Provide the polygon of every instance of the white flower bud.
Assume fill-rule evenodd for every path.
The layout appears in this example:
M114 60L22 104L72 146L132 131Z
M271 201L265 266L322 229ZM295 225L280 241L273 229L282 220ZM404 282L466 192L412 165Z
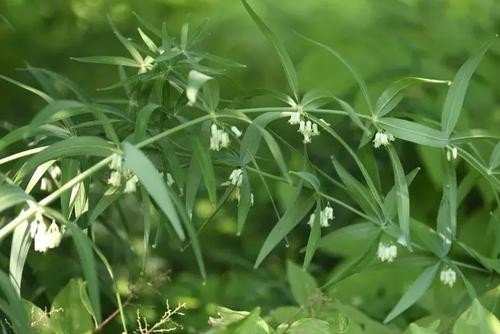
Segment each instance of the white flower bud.
M232 126L231 129L231 130L233 133L237 138L241 137L242 133L236 126Z
M447 285L451 288L454 284L456 280L456 273L453 269L449 268L445 270L442 270L440 273L440 280L443 284Z

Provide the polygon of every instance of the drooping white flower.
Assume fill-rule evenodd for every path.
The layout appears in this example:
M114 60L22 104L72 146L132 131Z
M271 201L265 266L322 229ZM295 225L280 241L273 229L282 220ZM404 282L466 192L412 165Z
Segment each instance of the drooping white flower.
M446 269L441 271L440 274L440 280L442 283L451 287L453 286L456 280L456 273L453 269L449 268Z
M321 211L320 222L320 226L323 227L327 227L329 226L329 222L331 219L332 221L334 217L333 214L333 209L329 204Z
M229 146L230 142L229 135L228 133L221 129L218 129L216 124L214 122L211 126L210 147L211 150L219 151L221 148L225 148Z
M233 133L237 138L241 137L242 133L236 126L233 126L230 128Z
M61 170L59 166L54 164L48 170L49 174L54 180L58 180L61 175Z
M34 239L34 250L37 251L45 253L49 248L49 240L47 232L47 227L45 223L43 222L38 222L37 224L37 228L36 233Z
M377 253L377 257L383 262L387 262L391 263L397 256L397 246L391 243L387 244L383 242L380 242L378 248Z
M62 239L62 234L59 229L58 225L56 224L54 220L53 220L47 231L47 238L48 248L53 249L51 248L55 248L59 246Z
M120 187L121 183L121 178L122 176L120 171L112 171L109 178L107 181L107 183L113 187L117 188Z
M288 121L289 124L294 125L299 124L301 121L301 112L298 110L297 110L290 115L290 119Z
M229 134L226 132L222 130L218 130L220 131L220 146L221 148L225 148L229 147L230 143Z
M317 125L318 124L313 123L309 120L305 121L301 120L299 124L299 128L298 132L302 133L304 137L303 142L306 143L310 143L311 141L311 137L319 135L319 131Z
M326 227L330 226L329 221L334 219L333 212L333 208L328 204L324 209L320 211L320 226L322 227ZM315 219L315 213L312 213L307 224L312 227Z
M133 175L126 181L125 186L124 193L131 193L135 192L137 188L137 184L139 180L137 176L138 175Z
M457 147L453 146L447 146L446 149L446 155L447 161L451 161L457 159L458 155L458 151Z
M122 161L123 163L122 156L116 153L112 155L111 160L109 167L111 170L115 170L120 171L122 168Z
M167 172L166 177L167 181L167 185L170 187L171 186L175 183L175 181L170 173Z
M42 177L40 183L40 190L44 191L51 192L53 187L52 186L52 182L46 177Z
M386 146L390 144L390 141L394 141L395 139L393 135L388 132L382 131L378 131L375 135L373 142L374 147L377 148L381 146Z
M237 169L234 169L231 173L229 177L229 180L231 184L236 186L239 187L241 186L243 179L243 172L241 168Z

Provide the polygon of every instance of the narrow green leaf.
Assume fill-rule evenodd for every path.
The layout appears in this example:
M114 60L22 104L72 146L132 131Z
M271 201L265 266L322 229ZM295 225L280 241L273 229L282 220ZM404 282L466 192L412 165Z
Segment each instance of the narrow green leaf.
M314 196L311 196L304 200L300 198L301 187L296 192L295 198L285 213L272 229L261 248L255 263L255 269L259 266L267 255L272 251L281 240L285 238L288 233L300 222L309 211L315 202Z
M252 196L251 187L247 171L243 168L242 183L240 189L240 197L238 205L237 226L237 236L241 235L245 223L251 206L253 205L252 200Z
M291 90L294 96L296 101L298 101L298 94L299 92L297 75L292 61L283 44L252 9L246 0L241 0L243 5L248 13L264 35L272 45L278 54Z
M181 240L185 239L184 232L173 204L162 178L158 171L149 159L138 149L129 143L125 142L123 145L124 151L124 166L132 171L139 179L139 180L169 220L172 226Z
M201 140L197 137L193 137L193 150L194 156L197 160L199 166L200 166L206 188L208 192L209 198L213 205L215 205L217 201L216 194L216 183L214 169L211 157L209 153L209 149L202 144Z
M378 217L379 215L379 211L376 203L374 199L370 195L370 191L348 172L336 159L332 157L332 162L335 169L340 178L346 187L347 192L349 193L351 197L361 208L367 215Z
M31 122L30 125L33 130L47 123L53 122L61 119L70 117L76 115L81 114L83 108L85 108L84 104L78 101L70 100L54 100L49 103L43 108L38 112Z
M290 261L287 261L287 276L290 287L293 295L297 303L302 306L308 305L311 300L310 299L319 294L318 286L314 278L305 270L299 266Z
M28 159L20 169L16 175L16 180L20 180L40 165L50 160L57 160L65 157L86 156L97 156L104 157L108 156L114 152L114 149L112 145L100 137L90 137L82 136L80 137L75 137L60 141L51 145L42 151Z
M185 201L186 199L186 210L190 218L192 218L192 214L196 198L197 193L201 182L202 175L199 164L196 158L193 156L187 171L186 184L185 186L186 190Z
M300 171L298 172L290 171L290 174L295 175L307 182L310 186L311 185L316 192L319 192L320 186L320 182L318 178L313 174L308 172Z
M0 308L7 317L8 317L14 328L15 332L20 333L29 333L29 320L23 305L22 301L18 295L15 288L13 287L9 278L3 271L0 271L0 288L3 292L3 294L6 299L8 303L6 303L2 300L0 303Z
M448 140L440 131L421 124L406 120L395 118L386 117L379 120L379 124L383 125L383 128L389 132L397 138L418 144L435 147L442 148L448 145Z
M152 207L150 198L147 192L144 187L141 187L141 198L142 198L144 222L143 227L144 232L143 235L143 252L144 252L143 256L142 271L145 272L149 253L149 248L151 228L152 218Z
M108 21L115 35L127 50L135 61L140 64L143 62L143 59L139 52L138 52L136 48L130 40L122 36L116 27L111 19L111 18L108 14Z
M477 54L470 58L464 63L455 76L449 89L443 106L441 122L443 134L448 138L457 124L462 108L467 88L472 75L486 52L494 41L493 38L482 46Z
M125 66L130 67L134 67L139 68L140 64L132 59L123 57L113 56L91 56L89 57L73 57L70 59L80 62L89 63L93 63L109 65Z
M138 111L135 122L134 137L135 142L139 142L145 138L148 125L150 119L153 112L160 107L159 105L150 103L145 106Z
M45 102L49 103L54 100L54 99L45 93L35 88L22 83L16 80L12 79L0 74L0 78L28 91L29 91L37 95L42 98Z
M450 81L442 80L429 79L425 78L413 77L408 77L399 80L391 84L389 87L384 90L377 101L375 108L375 116L380 117L384 116L395 108L403 98L403 92L408 89L420 83L429 83L448 84L452 83Z
M500 142L498 142L491 154L489 162L489 169L493 170L500 166Z
M446 161L443 156L444 169L443 178L442 198L438 213L436 230L442 241L442 256L446 255L449 251L456 234L457 222L457 208L458 204L457 181L455 168L451 162Z
M384 200L384 213L387 219L392 220L397 213L397 197L396 199L397 191L397 187L395 184L387 194ZM411 185L415 177L420 170L420 168L418 167L406 175L406 181L408 185Z
M425 269L421 274L412 284L408 289L385 319L383 323L388 323L407 309L420 299L428 289L432 283L441 263L437 263Z
M22 189L15 185L3 184L5 185L0 185L0 212L1 212L18 204L25 202L29 200L33 200L33 198L29 195Z
M310 232L306 248L306 252L304 258L303 266L303 270L307 270L311 262L316 250L318 246L318 243L321 237L321 229L320 222L321 208L318 200L316 207L314 215L314 219L312 223Z
M66 224L66 226L71 232L80 261L86 282L87 282L87 289L92 308L93 314L99 324L102 320L101 315L101 310L99 286L99 282L97 272L97 264L93 252L93 243L80 229L76 224L71 222Z
M15 228L13 235L11 245L9 261L9 273L12 284L19 297L21 295L20 290L21 292L22 276L24 267L26 259L31 243L32 238L29 234L29 225L28 221L24 221Z
M393 146L389 146L387 150L389 154L393 168L394 177L395 181L396 197L399 225L402 231L405 238L405 243L411 250L410 231L410 209L409 194L408 185L404 171L400 160Z
M371 239L376 237L380 232L380 227L372 223L365 222L367 223L358 223L345 226L338 229L334 231L329 233L320 239L318 243L318 248L327 248L333 245L345 243L351 243L355 241L363 241L364 244L367 239Z

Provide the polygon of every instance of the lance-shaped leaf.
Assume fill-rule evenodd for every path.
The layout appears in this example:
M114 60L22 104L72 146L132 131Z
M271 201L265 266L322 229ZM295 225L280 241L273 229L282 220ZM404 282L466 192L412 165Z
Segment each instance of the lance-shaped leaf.
M384 200L384 213L387 219L393 219L397 213L397 187L395 184L387 194ZM421 169L418 167L406 175L406 181L408 185L411 185L416 175Z
M393 83L387 88L383 92L380 96L376 103L375 110L375 116L380 117L384 116L395 108L400 102L402 100L404 91L420 83L433 83L450 84L450 81L430 79L425 78L413 77L407 77L399 80Z
M290 261L287 261L287 276L293 296L299 305L307 305L310 300L310 298L319 293L318 286L314 278L304 269L294 263Z
M491 154L489 164L489 169L493 170L500 166L500 142L498 142Z
M84 136L80 137L76 137L63 140L51 145L42 151L28 159L21 168L16 175L16 180L21 180L28 174L42 164L50 160L56 160L64 157L85 156L95 156L104 157L108 156L114 152L114 147L107 141L99 137L89 137Z
M0 186L0 212L1 212L16 205L27 201L32 199L32 197L26 193L22 189L15 185L4 184Z
M410 307L423 296L430 286L435 277L440 265L439 262L425 269L421 274L412 284L408 289L385 319L383 323L388 323Z
M306 271L310 264L318 246L318 243L321 237L321 229L320 222L321 210L320 203L321 202L317 201L316 207L314 215L314 218L310 227L311 228L306 248L306 252L304 257L303 268Z
M22 301L18 295L15 288L13 287L9 278L4 272L0 271L0 288L6 301L0 298L0 309L9 319L13 326L16 333L29 333L29 321L28 316L24 307Z
M201 140L197 137L193 137L193 152L196 159L201 169L206 188L208 192L209 198L213 205L215 205L217 201L216 196L216 183L214 169L211 157L209 153L209 149L202 144Z
M389 132L397 138L418 144L423 145L442 148L449 144L446 136L440 131L424 125L411 121L395 118L387 117L379 120L378 123L383 126L383 128Z
M444 165L443 182L443 194L437 217L437 232L443 242L442 249L442 256L446 255L450 249L456 233L458 197L457 192L457 186L456 173L453 164L447 161L443 158Z
M140 182L157 204L169 220L175 231L181 240L185 240L185 235L178 217L177 213L160 174L151 161L138 149L134 146L126 142L124 144L124 166L132 171L138 177Z
M398 156L393 146L389 146L387 150L389 154L393 168L394 177L396 190L396 199L398 216L399 224L405 238L405 244L411 248L410 239L410 207L408 185L404 171Z
M289 232L302 220L312 207L315 201L314 196L311 196L304 200L305 199L300 198L301 186L297 191L295 198L290 205L285 213L273 228L267 237L257 257L255 264L255 269L259 266L267 255L273 250L280 241L284 239Z
M247 171L243 168L242 181L240 188L240 198L238 204L237 227L237 236L241 235L245 223L251 206L253 205L253 195L251 191L251 187Z
M484 44L476 55L470 58L464 63L455 76L449 89L443 106L441 122L443 134L448 138L457 124L460 115L468 85L472 75L486 52L493 42L493 39Z
M243 5L248 13L259 28L275 49L278 54L291 90L296 100L298 100L298 80L296 72L293 63L284 46L282 42L276 36L267 26L253 10L249 5L246 0L241 0Z
M13 235L11 245L10 255L9 260L9 272L11 281L14 288L19 296L21 295L20 293L22 280L22 276L25 263L26 259L31 243L32 238L29 234L29 225L28 221L24 221L15 228Z

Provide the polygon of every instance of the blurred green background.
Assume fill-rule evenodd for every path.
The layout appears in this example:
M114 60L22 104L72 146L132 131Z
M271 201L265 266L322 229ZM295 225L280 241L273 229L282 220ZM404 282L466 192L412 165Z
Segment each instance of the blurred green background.
M298 70L302 93L312 88L328 89L352 102L360 111L364 108L351 76L336 59L299 38L295 31L332 46L359 70L367 82L373 100L391 82L401 77L414 76L451 80L463 62L500 29L500 0L296 0L292 1L252 0L251 5L285 43ZM1 0L0 13L6 20L0 20L0 73L35 86L28 72L17 70L27 63L64 74L96 96L113 96L113 92L98 92L94 88L108 86L118 80L115 67L73 62L70 57L105 55L124 55L126 51L112 34L106 18L108 13L124 36L138 40L136 13L158 28L165 20L171 34L177 36L183 23L188 22L192 28L207 20L207 34L199 48L247 65L247 69L229 69L226 75L233 80L223 81L221 95L230 98L254 88L266 88L281 91L287 86L278 58L237 0L144 0L140 1L108 0ZM183 321L188 329L206 327L208 313L218 304L238 309L250 309L260 304L265 310L293 301L283 278L285 255L300 262L299 250L306 244L307 225L289 237L290 247L275 251L262 269L254 272L252 265L263 239L275 220L263 190L256 194L257 201L243 237L235 237L235 205L224 209L201 235L210 278L202 285L191 252L178 252L178 245L166 245L160 241L149 264L150 279L140 278L140 258L112 243L103 248L117 266L122 289L127 290L127 282L147 281L156 286L142 289L141 307L151 307L151 316L160 314L166 297L173 305L178 299L187 302L189 309ZM486 128L496 131L500 128L500 43L496 42L484 58L469 87L459 126ZM40 99L4 81L0 81L0 120L19 125L26 124L44 103ZM56 263L49 256L30 256L28 277L36 277L52 295L67 281L69 273L56 269L65 265L78 271L76 258L61 257ZM397 110L421 115L438 120L447 88L440 86L420 86L412 90ZM412 210L412 215L423 219L432 218L439 203L439 175L426 174L425 170L412 189L414 196L425 195ZM106 219L129 221L131 247L135 254L141 254L141 207L134 208L134 198L127 198L121 205L132 212L125 217L115 210L109 213ZM318 256L312 271L327 274L346 251L338 247ZM400 296L398 284L384 293L387 298L365 311L375 317L382 317ZM370 285L365 282L345 283L344 292L359 289L364 298L377 298L370 290L384 285L385 272ZM433 159L436 150L429 149L416 160L413 151L403 152L408 168L424 165ZM286 207L289 188L276 185L280 208ZM197 217L202 221L210 211L209 203L202 200L197 203ZM473 218L486 214L479 210L484 193L468 208ZM312 149L311 156L326 157L332 152L324 152L325 138ZM351 222L352 216L338 211L336 224L344 225ZM471 238L480 247L481 235L469 227ZM37 287L32 285L25 294L37 297ZM158 273L168 273L169 279L157 282ZM326 162L322 167L331 171Z

